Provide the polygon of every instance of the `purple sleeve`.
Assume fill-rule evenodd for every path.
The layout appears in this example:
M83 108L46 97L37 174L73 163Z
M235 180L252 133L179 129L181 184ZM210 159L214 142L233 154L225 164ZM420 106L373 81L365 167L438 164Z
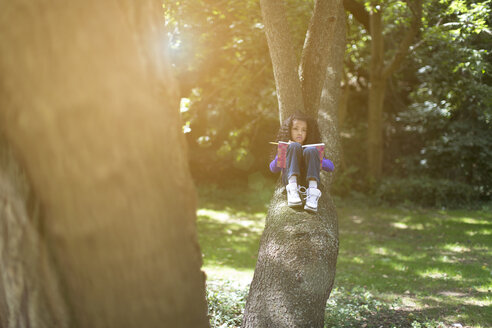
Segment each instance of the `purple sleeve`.
M280 172L281 170L281 168L279 167L277 167L277 162L278 156L276 156L274 160L272 160L269 166L271 172L276 173Z
M329 159L325 158L323 158L322 163L322 169L326 171L334 171L334 165Z

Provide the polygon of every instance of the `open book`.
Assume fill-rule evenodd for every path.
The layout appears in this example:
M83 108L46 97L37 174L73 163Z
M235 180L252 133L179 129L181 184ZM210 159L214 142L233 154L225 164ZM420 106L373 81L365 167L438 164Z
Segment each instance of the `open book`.
M277 142L271 142L269 143L278 145L277 155L278 155L277 163L277 167L284 168L286 168L286 160L287 150L289 143L290 142L279 141ZM320 159L320 164L321 166L322 162L324 156L324 152L325 144L323 143L318 143L316 144L310 144L302 145L303 148L310 147L315 147L318 151Z

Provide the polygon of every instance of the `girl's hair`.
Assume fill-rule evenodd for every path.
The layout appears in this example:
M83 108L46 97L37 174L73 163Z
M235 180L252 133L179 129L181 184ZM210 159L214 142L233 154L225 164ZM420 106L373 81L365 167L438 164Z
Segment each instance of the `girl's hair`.
M307 123L307 131L306 138L303 144L308 144L321 143L322 141L318 126L317 121L303 113L297 112L285 119L278 131L276 141L283 141L287 142L292 139L291 135L291 131L292 125L294 120L298 120L303 121ZM273 151L273 157L275 157L277 150L277 146Z

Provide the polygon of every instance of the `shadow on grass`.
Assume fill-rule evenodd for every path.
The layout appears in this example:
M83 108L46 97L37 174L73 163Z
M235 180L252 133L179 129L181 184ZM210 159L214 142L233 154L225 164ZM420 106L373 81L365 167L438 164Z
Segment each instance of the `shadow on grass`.
M231 214L230 210L222 211L212 211L210 210L198 215L198 228L199 240L204 258L204 266L225 266L234 268L239 270L246 269L254 269L256 263L261 234L263 227L263 222L258 215L243 216Z
M481 212L468 212L460 211L448 212L424 210L387 209L342 210L340 226L340 253L337 268L337 284L349 288L353 286L364 286L386 297L402 297L416 302L414 310L425 316L450 320L463 320L469 325L492 326L492 314L484 310L490 305L492 297L490 292L491 282L492 214Z
M199 206L200 208L204 208L224 211L224 210L235 213L250 213L267 212L270 200L275 190L275 183L271 183L259 189L254 189L252 190L247 187L239 185L234 187L222 188L216 185L201 186L198 188Z

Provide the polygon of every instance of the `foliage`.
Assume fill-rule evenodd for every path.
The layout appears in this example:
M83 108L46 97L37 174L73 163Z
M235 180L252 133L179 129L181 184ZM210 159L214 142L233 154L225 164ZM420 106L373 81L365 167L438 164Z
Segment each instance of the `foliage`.
M432 319L427 319L414 314L410 311L401 311L401 300L395 300L391 302L385 302L376 298L370 291L363 287L357 286L350 290L343 288L336 288L327 303L325 318L325 328L378 327L396 327L400 328L407 327L446 328L443 323Z
M332 185L332 190L335 195L342 197L349 197L359 190L364 189L364 186L362 181L363 177L359 177L360 175L359 168L355 166L351 166L346 168L340 173L337 176Z
M413 101L412 105L396 116L398 122L397 127L400 140L412 140L413 148L406 147L405 152L396 158L400 165L395 165L402 173L417 175L424 174L439 178L449 179L474 186L477 196L488 199L492 196L492 150L490 146L492 139L492 99L490 95L492 91L492 60L490 56L492 37L486 30L490 24L491 2L443 1L428 6L428 20L421 45L415 52L416 76L418 84L410 96Z
M391 176L418 180L423 176L429 176L445 189L444 193L451 192L448 184L441 182L446 180L456 182L456 190L473 188L470 201L490 200L492 196L492 132L491 118L492 114L492 73L491 1L442 0L438 1L424 1L423 25L419 41L413 46L404 66L397 72L389 82L384 110L385 116L384 132L385 144L384 172L390 181L382 183L379 193L388 191L388 185L394 185L396 180ZM378 186L364 179L365 163L361 162L366 150L364 139L367 127L367 71L369 56L368 46L370 41L363 27L350 25L350 29L347 47L347 78L351 91L346 122L342 128L342 140L344 148L345 166L350 172L341 175L357 192L372 193ZM400 1L384 1L383 13L386 54L389 58L408 24L408 16L404 15L405 3ZM393 201L409 199L405 189L399 188L405 194L392 196Z
M208 306L208 312L211 328L240 327L242 320L246 299L248 292L248 286L243 286L239 285L232 280L217 280L213 281L207 281L207 286L206 291Z

